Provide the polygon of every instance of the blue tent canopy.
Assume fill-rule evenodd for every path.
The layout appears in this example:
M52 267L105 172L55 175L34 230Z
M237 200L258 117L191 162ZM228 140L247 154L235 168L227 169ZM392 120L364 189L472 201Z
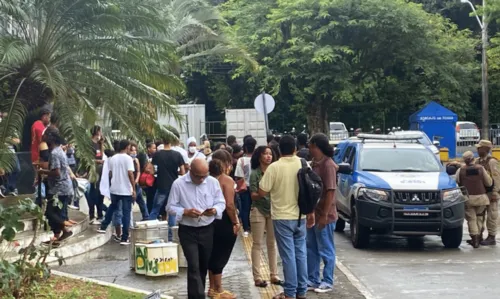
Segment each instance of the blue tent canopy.
M418 122L433 121L442 121L446 122L451 121L456 123L457 119L457 115L453 112L445 107L433 101L429 103L421 109L410 116L410 123Z
M410 130L419 130L424 132L430 137L428 138L439 140L441 147L445 147L449 149L449 156L453 159L456 155L456 131L455 127L457 119L457 115L453 112L441 105L433 101L432 101L420 110L410 116Z

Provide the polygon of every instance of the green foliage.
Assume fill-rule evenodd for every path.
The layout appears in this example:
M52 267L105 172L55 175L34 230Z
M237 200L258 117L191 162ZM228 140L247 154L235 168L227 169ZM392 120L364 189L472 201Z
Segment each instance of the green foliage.
M369 111L371 121L377 121L376 114L386 115L397 111L404 119L430 100L437 100L464 117L468 110L470 93L477 87L477 66L474 62L474 50L475 42L468 31L459 31L456 25L438 15L425 12L420 5L401 0L378 1L374 0L297 1L293 0L253 1L233 0L223 5L223 10L240 44L245 45L250 53L254 54L261 65L259 73L252 75L244 66L234 72L234 78L245 77L250 86L257 86L275 95L279 106L294 113L301 111L297 116L306 119L311 132L327 131L326 121L341 120L353 124L353 112L362 113Z
M3 97L10 103L11 113L5 126L20 131L19 125L24 118L23 110L32 111L47 103L52 103L61 120L61 128L67 140L79 147L77 153L86 165L92 165L92 151L87 129L102 117L107 124L112 123L119 127L123 135L142 141L145 134L154 135L161 133L174 136L157 122L157 113L178 119L182 117L175 108L177 97L182 97L185 86L180 74L182 69L205 57L229 57L243 64L254 64L247 54L219 33L218 27L223 27L223 22L217 11L202 0L132 0L86 1L76 0L30 1L6 0L0 3L0 80L6 87ZM8 130L0 128L0 145L9 138Z
M43 246L35 245L40 225L43 221L43 217L46 203L41 208L33 202L31 198L22 199L15 205L6 206L0 205L0 225L3 229L0 236L0 244L3 250L12 248L17 248L18 244L15 240L16 232L24 230L24 224L22 220L22 216L28 214L34 216L34 232L33 239L27 247L19 249L18 253L19 255L15 258L3 255L7 252L0 252L0 296L3 298L33 298L39 282L49 276L49 269L45 261L50 252L50 246Z

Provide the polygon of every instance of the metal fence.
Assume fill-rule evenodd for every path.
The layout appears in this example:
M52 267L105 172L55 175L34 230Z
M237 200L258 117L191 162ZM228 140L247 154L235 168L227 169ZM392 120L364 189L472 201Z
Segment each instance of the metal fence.
M478 138L477 134L470 133L462 135L462 131L460 134L460 140L457 135L457 147L456 151L457 157L461 157L466 151L472 151L473 153L477 153L477 149L475 146L482 138L482 136ZM494 147L500 147L500 129L490 129L489 134L489 139L492 143Z

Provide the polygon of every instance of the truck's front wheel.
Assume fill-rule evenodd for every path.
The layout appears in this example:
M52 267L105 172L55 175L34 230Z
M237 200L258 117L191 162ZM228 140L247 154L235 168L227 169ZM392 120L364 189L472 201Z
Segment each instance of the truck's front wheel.
M368 247L370 239L370 232L369 228L365 227L360 224L357 216L357 212L355 207L352 208L351 217L350 227L351 235L351 241L354 248L361 249Z
M447 248L458 248L460 245L462 241L463 232L463 228L461 227L457 227L459 228L447 229L443 230L441 237L443 245Z

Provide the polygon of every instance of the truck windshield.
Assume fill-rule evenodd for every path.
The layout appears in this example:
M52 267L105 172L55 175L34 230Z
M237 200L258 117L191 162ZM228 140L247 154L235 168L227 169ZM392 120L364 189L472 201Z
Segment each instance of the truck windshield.
M333 131L344 131L345 129L344 125L342 124L335 124L331 123L330 126L330 130Z
M432 152L426 149L409 149L387 148L366 148L360 153L359 170L382 172L441 172L441 167Z

